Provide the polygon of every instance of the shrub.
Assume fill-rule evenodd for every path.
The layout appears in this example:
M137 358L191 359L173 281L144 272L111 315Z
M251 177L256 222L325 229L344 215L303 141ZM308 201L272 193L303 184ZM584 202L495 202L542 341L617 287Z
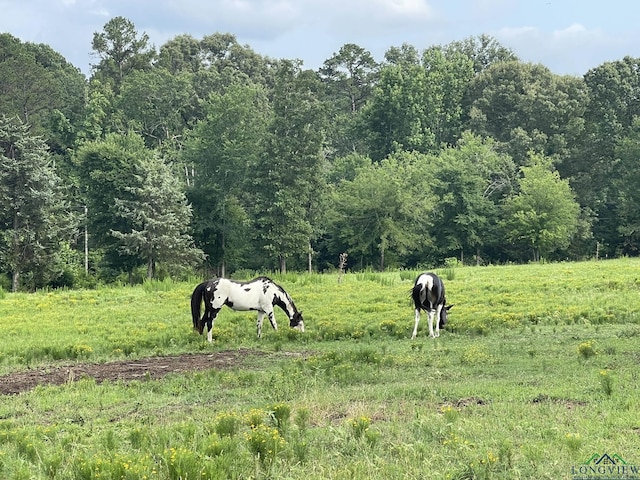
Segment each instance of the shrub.
M585 359L592 357L597 355L597 353L595 345L595 341L591 340L589 341L583 342L578 345L577 350L580 356Z
M286 442L277 429L263 424L256 426L249 431L245 435L248 446L253 455L257 457L263 465L267 465L273 462L280 451L284 449Z
M285 403L277 403L271 407L271 413L276 423L277 428L281 432L285 431L289 421L290 417L291 410L290 406Z
M227 437L232 437L237 434L240 428L241 424L241 420L239 416L233 413L220 412L216 417L215 430L216 434L220 437L229 436Z

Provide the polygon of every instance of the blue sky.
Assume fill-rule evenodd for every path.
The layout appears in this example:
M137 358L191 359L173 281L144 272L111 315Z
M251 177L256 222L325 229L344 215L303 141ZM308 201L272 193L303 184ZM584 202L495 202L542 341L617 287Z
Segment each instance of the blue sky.
M131 20L139 33L146 32L155 47L180 34L189 34L198 39L216 32L233 33L240 43L248 45L259 54L275 58L301 59L306 68L316 69L347 43L354 43L369 51L380 62L389 47L408 43L420 50L432 46L483 34L491 35L503 45L512 49L523 61L543 64L558 74L581 75L604 62L621 59L625 56L640 57L640 1L634 0L368 0L0 0L0 32L9 33L23 41L48 44L87 75L97 59L90 54L93 32L100 32L107 21L117 15Z

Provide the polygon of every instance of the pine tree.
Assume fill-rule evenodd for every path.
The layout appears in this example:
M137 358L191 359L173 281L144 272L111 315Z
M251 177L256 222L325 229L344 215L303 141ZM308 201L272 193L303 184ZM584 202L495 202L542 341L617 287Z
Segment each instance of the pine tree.
M12 291L17 291L24 285L31 289L44 285L61 273L57 259L61 246L69 239L76 226L63 195L61 182L50 159L45 142L41 138L29 135L29 127L16 118L10 119L3 115L0 118L0 268L11 276Z

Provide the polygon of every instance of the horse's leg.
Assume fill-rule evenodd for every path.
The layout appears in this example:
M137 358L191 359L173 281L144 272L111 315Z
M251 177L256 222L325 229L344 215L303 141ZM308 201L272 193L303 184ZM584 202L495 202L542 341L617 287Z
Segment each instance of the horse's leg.
M429 309L428 311L428 315L429 333L430 337L434 338L436 335L434 334L433 325L435 310L433 309Z
M442 304L439 304L436 309L435 318L435 337L439 337L439 333L440 317L443 306Z
M415 322L412 337L410 338L415 339L417 335L418 326L420 319L420 309L416 308L415 311Z
M216 318L220 310L221 309L212 309L209 316L209 320L207 322L207 329L208 327L207 338L208 342L211 343L213 342L212 333L213 328L215 321Z
M257 315L257 322L256 327L257 325L257 334L258 338L261 338L261 334L263 321L265 313L261 311L259 311Z
M274 308L268 308L266 312L268 318L274 330L278 330L277 324L275 319L275 315L273 309Z

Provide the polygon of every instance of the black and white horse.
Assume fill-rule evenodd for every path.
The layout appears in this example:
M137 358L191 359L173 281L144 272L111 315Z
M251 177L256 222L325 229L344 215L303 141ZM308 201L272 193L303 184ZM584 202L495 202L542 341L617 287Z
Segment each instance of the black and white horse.
M242 282L219 278L203 282L194 288L191 299L191 309L194 328L202 335L206 323L208 330L208 341L212 342L212 331L215 320L221 308L225 305L236 311L257 311L257 337L261 337L263 319L266 314L273 328L278 330L273 307L277 305L286 313L290 321L290 326L304 333L304 324L302 313L298 311L293 301L284 289L267 277L259 277L247 282ZM201 319L200 316L201 302L204 302L205 310Z
M412 339L416 339L421 309L428 313L429 333L430 337L438 337L440 328L444 328L447 321L448 311L453 305L446 306L445 289L443 281L435 273L422 273L416 278L411 294L415 307L415 322ZM433 322L434 317L437 319L434 332Z

